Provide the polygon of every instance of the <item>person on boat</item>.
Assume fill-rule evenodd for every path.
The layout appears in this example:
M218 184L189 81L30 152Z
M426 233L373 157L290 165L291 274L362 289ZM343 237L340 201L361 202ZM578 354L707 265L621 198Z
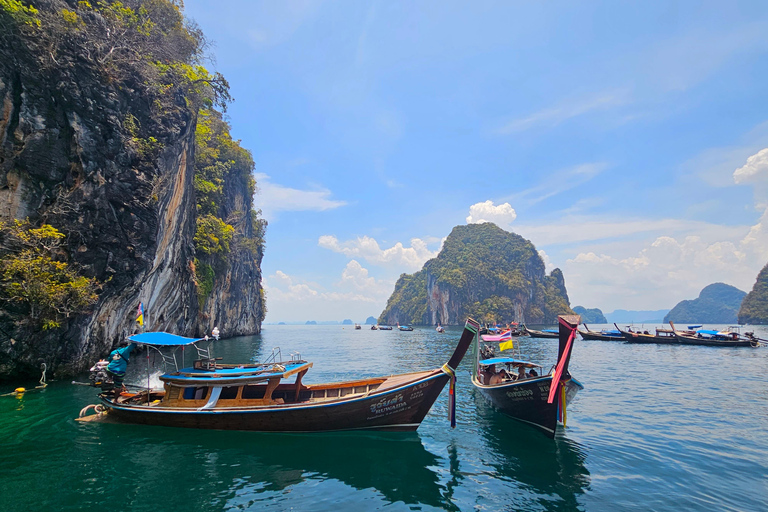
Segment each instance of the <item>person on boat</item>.
M518 369L518 380L521 380L527 378L525 371L525 367L521 365Z
M219 340L220 332L217 326L215 326L212 331L212 337L217 341Z
M106 370L114 382L114 391L116 395L126 390L123 381L125 376L130 355L137 345L136 343L129 343L124 341L119 344L118 348L114 350L110 353L109 360Z
M528 377L531 378L539 376L535 369L531 369L528 373Z

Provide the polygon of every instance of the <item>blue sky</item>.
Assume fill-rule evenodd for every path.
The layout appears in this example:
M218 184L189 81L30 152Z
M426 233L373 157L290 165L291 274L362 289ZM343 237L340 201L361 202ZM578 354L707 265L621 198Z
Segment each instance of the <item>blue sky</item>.
M234 137L254 153L259 191L254 200L269 222L263 271L269 311L266 321L361 320L382 310L399 274L419 270L455 225L488 220L531 239L550 266L562 268L573 305L613 309L662 309L696 296L703 286L719 280L748 291L768 257L768 150L768 100L768 2L275 2L186 0L185 9L212 42L213 67L228 78L235 101L228 110Z

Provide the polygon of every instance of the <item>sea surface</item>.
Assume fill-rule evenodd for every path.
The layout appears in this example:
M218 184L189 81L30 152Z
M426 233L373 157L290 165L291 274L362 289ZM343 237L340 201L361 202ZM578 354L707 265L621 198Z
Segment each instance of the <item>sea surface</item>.
M114 510L165 511L253 510L350 511L378 510L599 511L768 511L768 349L691 347L576 340L570 371L585 387L568 408L567 427L552 441L530 426L520 424L494 411L470 385L470 355L459 367L457 428L449 428L447 387L416 433L267 434L76 422L80 409L96 401L96 390L61 380L19 396L0 396L0 511ZM285 359L292 351L315 363L304 382L319 382L435 368L448 361L462 330L449 327L444 335L423 327L411 332L355 330L350 326L266 326L261 335L223 340L214 345L215 354L230 362L262 361L278 346ZM549 368L557 356L557 340L520 338L520 354ZM131 362L130 382L146 382L147 359L142 353ZM35 387L34 381L0 387L0 394L19 386ZM150 373L160 370L160 361L149 358ZM766 328L755 328L758 335L768 339Z

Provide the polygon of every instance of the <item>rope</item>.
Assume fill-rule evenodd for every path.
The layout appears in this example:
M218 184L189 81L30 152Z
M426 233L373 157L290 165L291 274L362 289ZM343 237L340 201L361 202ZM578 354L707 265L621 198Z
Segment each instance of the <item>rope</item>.
M97 416L101 415L105 412L105 408L102 405L98 404L90 404L82 409L79 414L79 417L82 418L87 415L86 414L92 407Z
M441 371L448 375L449 379L449 417L451 428L455 428L456 424L456 374L455 370L446 363L441 367Z
M44 388L47 386L46 377L47 366L45 362L41 363L42 370L42 374L39 383L41 384L35 388Z

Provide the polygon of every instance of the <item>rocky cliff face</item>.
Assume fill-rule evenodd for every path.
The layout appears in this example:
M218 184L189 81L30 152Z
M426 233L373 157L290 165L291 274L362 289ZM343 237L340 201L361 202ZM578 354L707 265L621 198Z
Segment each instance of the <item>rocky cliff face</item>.
M758 275L752 290L746 296L741 304L738 315L738 322L741 324L764 325L768 324L768 265L766 265Z
M43 361L60 374L81 371L136 329L136 308L143 301L148 328L186 335L204 334L217 322L225 335L259 333L263 311L259 267L262 252L234 250L201 315L194 272L195 195L194 182L196 108L183 87L160 88L149 80L146 61L114 67L106 66L80 38L84 29L53 47L46 33L16 25L0 8L0 219L28 219L34 224L49 223L66 235L65 250L56 257L77 266L83 274L103 282L97 303L87 312L67 318L62 328L37 333L24 328L7 310L0 311L0 375L33 374ZM253 236L250 219L251 199L247 190L235 182L227 192L228 207L244 213L236 234L244 241ZM35 3L44 22L57 19L63 9L74 7L64 2L52 0ZM104 22L106 14L95 9L80 12L82 27Z
M534 324L554 323L558 314L571 314L562 271L556 269L547 277L543 262L532 244L518 235L506 232L490 223L454 227L437 258L427 262L422 270L412 275L402 275L396 285L395 290L379 320L383 323L462 325L468 315L484 322L509 322L517 320Z

